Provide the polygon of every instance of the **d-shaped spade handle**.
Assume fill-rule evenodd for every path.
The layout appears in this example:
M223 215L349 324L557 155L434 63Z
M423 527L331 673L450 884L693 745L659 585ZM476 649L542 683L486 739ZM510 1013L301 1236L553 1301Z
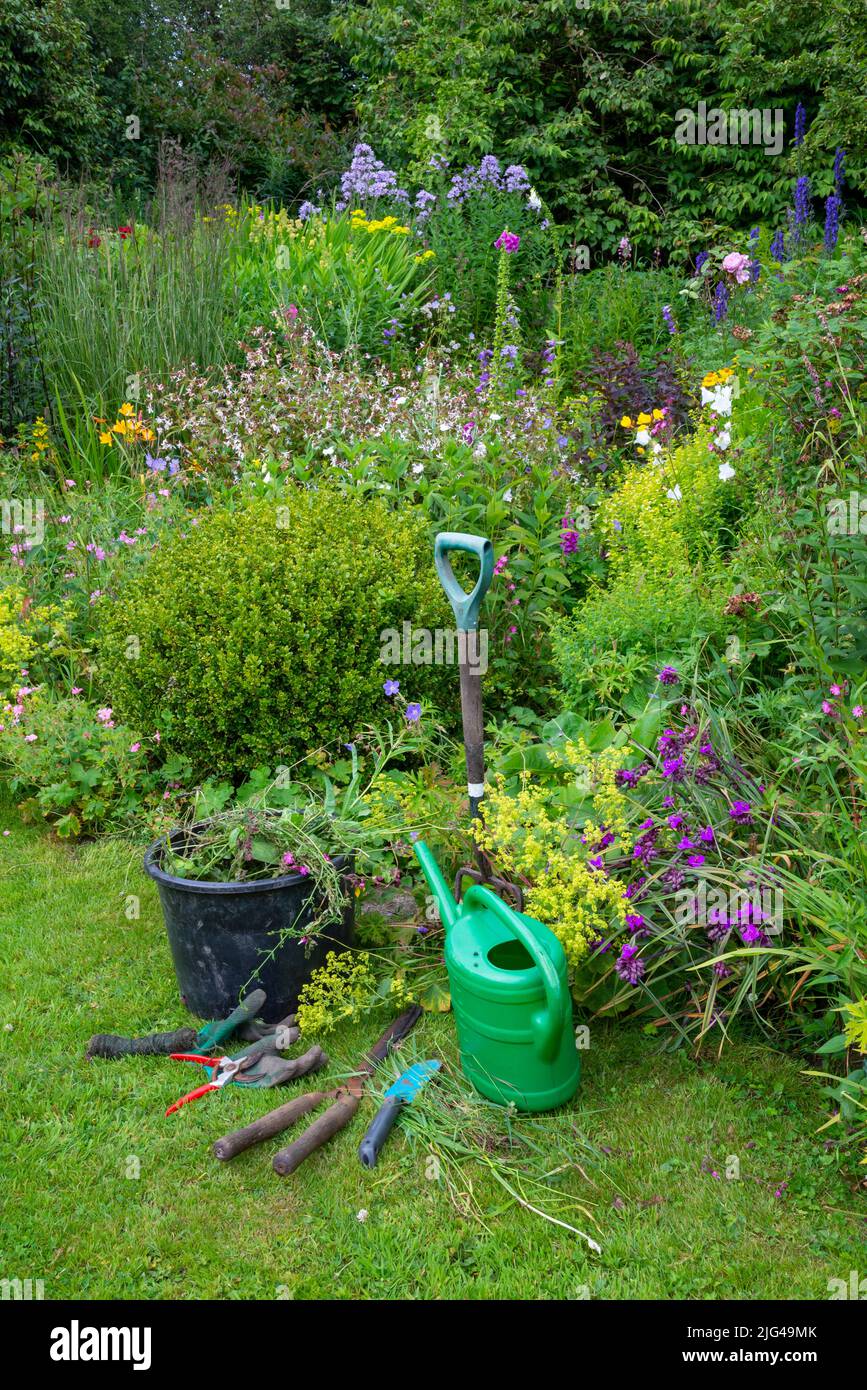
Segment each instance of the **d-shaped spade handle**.
M436 535L434 551L435 566L444 590L453 610L458 630L470 631L478 629L480 606L493 578L494 556L492 542L486 538L464 533L445 533ZM463 551L477 556L480 564L479 576L470 594L465 591L454 575L449 557L449 552Z

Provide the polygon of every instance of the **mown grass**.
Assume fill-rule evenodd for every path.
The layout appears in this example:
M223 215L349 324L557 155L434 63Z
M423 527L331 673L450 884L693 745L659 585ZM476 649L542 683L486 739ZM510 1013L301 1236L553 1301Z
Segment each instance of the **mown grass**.
M46 1298L614 1298L828 1298L827 1281L865 1268L864 1217L853 1171L844 1174L813 1133L823 1117L818 1093L802 1075L799 1060L753 1046L736 1045L717 1066L657 1052L651 1039L634 1030L594 1027L578 1101L544 1123L596 1145L599 1161L571 1186L592 1208L602 1255L592 1254L582 1241L515 1207L484 1172L467 1173L486 1215L484 1225L455 1211L442 1184L427 1178L424 1154L396 1133L375 1172L362 1171L355 1152L374 1103L368 1099L353 1125L289 1179L277 1179L269 1165L277 1140L221 1165L210 1153L212 1140L308 1086L303 1082L273 1095L230 1088L165 1119L164 1108L193 1084L193 1069L161 1058L85 1063L84 1045L93 1031L143 1032L184 1023L153 885L140 871L140 852L109 842L72 848L56 844L0 808L0 822L12 832L0 841L0 1050L0 1161L4 1170L0 1277L44 1279ZM388 1019L323 1038L338 1072L351 1066ZM451 1017L425 1017L416 1031L413 1050L455 1061ZM725 1179L727 1157L740 1158L740 1180ZM141 898L140 919L125 916L129 893Z

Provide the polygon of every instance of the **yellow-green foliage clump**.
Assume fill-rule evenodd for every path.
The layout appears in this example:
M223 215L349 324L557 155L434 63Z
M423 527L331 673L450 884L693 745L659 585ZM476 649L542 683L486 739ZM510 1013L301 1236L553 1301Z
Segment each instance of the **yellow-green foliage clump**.
M674 571L685 572L690 564L706 556L713 547L724 489L718 478L719 456L709 450L709 436L701 428L693 438L669 452L664 451L627 467L619 487L605 498L599 508L599 529L609 552L610 566L615 576L639 568L649 575L667 575Z
M530 774L523 774L521 788L515 795L506 790L502 777L486 794L484 827L480 832L480 844L496 856L498 865L511 877L528 880L531 885L526 895L526 911L550 927L563 944L570 966L578 966L598 937L620 929L628 910L621 883L588 865L604 833L612 834L622 849L628 846L627 804L615 781L616 773L624 765L631 751L627 746L592 754L583 740L569 741L550 754L552 764L563 772L563 782L592 800L593 818L586 820L580 830L573 828L561 804L562 785L534 782Z
M65 641L65 627L70 615L66 606L50 604L26 608L27 593L22 585L10 584L0 590L0 697L6 699L22 685L22 670L32 663L39 653L48 657L59 651Z
M35 649L34 639L26 630L21 619L22 609L26 595L23 588L12 585L0 591L0 695L9 696L14 682L20 684L21 669L27 665Z
M376 981L367 952L352 953L347 951L340 954L330 951L327 956L325 965L314 971L311 980L301 989L297 1014L297 1022L303 1036L314 1036L329 1032L341 1021L355 1017L369 1008L376 991Z

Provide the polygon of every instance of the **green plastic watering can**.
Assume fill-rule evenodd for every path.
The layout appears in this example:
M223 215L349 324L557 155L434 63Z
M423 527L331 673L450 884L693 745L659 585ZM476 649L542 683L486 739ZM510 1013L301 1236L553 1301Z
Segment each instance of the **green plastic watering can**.
M573 1097L580 1081L580 1060L575 1041L565 953L557 937L544 924L511 908L488 887L476 883L468 889L459 905L446 883L430 849L420 840L413 848L436 903L446 932L445 958L464 1073L481 1095L501 1104L514 1104L519 1111L534 1112L551 1110Z

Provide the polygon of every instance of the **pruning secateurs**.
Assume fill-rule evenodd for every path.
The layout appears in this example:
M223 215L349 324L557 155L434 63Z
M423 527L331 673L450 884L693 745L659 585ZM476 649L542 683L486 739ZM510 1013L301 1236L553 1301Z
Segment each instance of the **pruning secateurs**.
M226 1056L215 1058L192 1053L173 1053L169 1056L175 1060L189 1061L202 1065L209 1069L209 1081L186 1094L170 1106L165 1112L167 1116L176 1111L185 1104L194 1100L211 1091L220 1089L234 1078L241 1066L241 1059L232 1059Z

